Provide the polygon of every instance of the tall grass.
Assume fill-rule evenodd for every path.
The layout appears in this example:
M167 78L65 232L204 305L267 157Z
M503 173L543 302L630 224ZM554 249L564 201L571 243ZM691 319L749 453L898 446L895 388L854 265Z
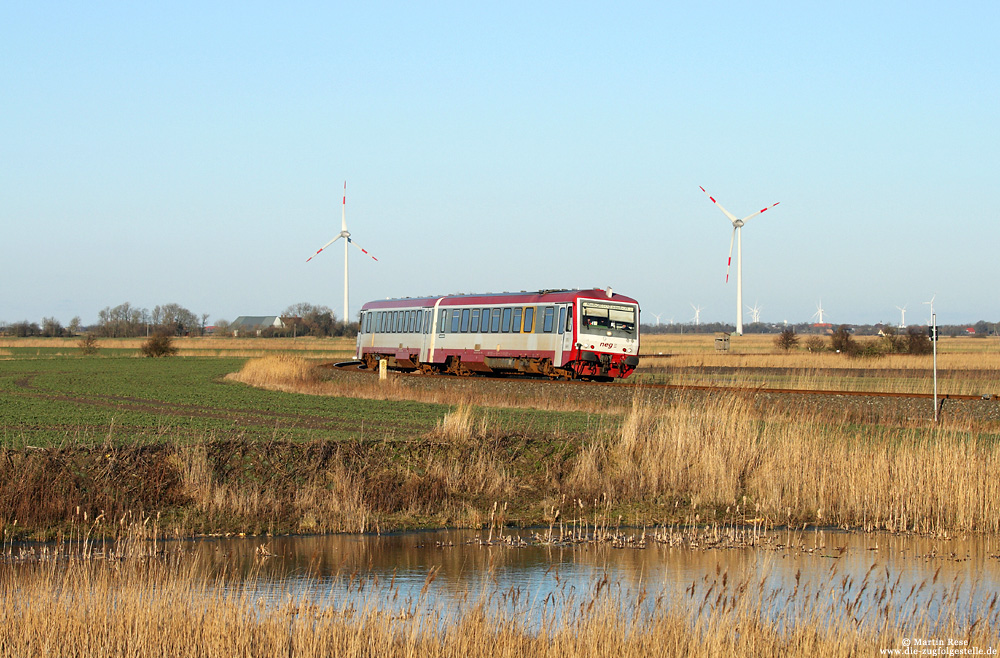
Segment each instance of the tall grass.
M761 575L720 573L694 581L679 595L624 589L601 578L585 593L563 587L541 601L504 592L467 592L443 610L430 605L427 594L435 575L430 571L418 599L393 603L392 587L378 587L362 574L351 591L326 590L316 582L262 587L253 575L235 582L225 574L204 573L193 561L175 556L160 560L46 562L26 565L0 564L0 647L6 656L223 656L460 656L466 658L509 656L575 656L628 658L653 655L728 656L875 655L880 648L901 648L904 638L951 639L984 652L995 645L1000 623L997 598L979 610L965 603L968 583L923 583L915 597L874 566L861 583L839 575L835 565L819 585L774 586Z
M871 530L934 532L949 530L1000 532L1000 444L995 437L954 429L932 428L908 431L878 426L847 426L816 421L808 416L774 417L740 397L720 397L695 404L681 403L665 406L637 398L618 432L609 433L583 450L569 479L572 489L620 501L670 501L713 515L723 510L747 516L762 516L776 523L839 524Z

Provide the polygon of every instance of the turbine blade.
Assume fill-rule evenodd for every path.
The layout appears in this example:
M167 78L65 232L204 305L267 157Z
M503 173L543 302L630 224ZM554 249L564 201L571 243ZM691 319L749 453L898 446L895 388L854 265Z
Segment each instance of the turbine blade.
M726 283L728 283L729 275L731 264L731 260L734 242L736 234L738 227L734 227L733 232L731 235L731 239L729 251L729 255L727 261L726 279Z
M308 258L306 262L310 261L317 255L332 244L343 236L338 235L338 236L331 240L318 250L313 255Z
M376 261L379 260L371 254L366 250L359 245L354 242L349 236L347 242L358 249L363 253L371 258Z
M704 187L699 187L711 201L735 224L737 218L722 206L718 202L715 198L708 194Z
M346 232L347 229L346 224L346 179L344 185L344 191L342 203L342 232Z
M758 215L774 207L781 202L775 202L775 203L756 212L743 218L741 221L745 222L749 219Z

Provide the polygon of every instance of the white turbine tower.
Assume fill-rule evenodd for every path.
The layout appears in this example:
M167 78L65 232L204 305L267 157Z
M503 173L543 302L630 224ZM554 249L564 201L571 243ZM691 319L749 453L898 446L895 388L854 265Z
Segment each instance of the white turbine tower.
M700 306L695 306L694 304L690 304L695 313L693 320L695 322L696 326L700 326L700 312L705 309Z
M660 319L663 314L661 313L659 314L653 314L657 321L656 324L657 327L661 326L660 325Z
M736 217L719 204L702 186L702 190L715 205L729 218L733 225L727 268L726 281L728 283L734 240L737 246L737 308L736 331L737 335L743 335L742 315L743 311L742 296L742 263L741 230L747 220L781 203L777 202L771 205L740 219Z
M905 313L908 307L904 306L903 307L895 306L901 313L901 321L899 327L900 329L904 329L906 327L905 322Z
M353 242L350 232L348 232L346 222L346 180L344 186L344 192L342 204L342 229L340 233L322 247L314 254L308 258L306 262L310 261L317 255L329 246L341 238L345 238L344 247L344 300L342 321L345 323L350 323L349 310L349 281L348 258L348 245L353 245L363 253L376 261L379 260L366 250Z
M817 305L817 312L812 315L812 318L818 318L818 324L824 324L824 310L822 307L822 302L820 301Z

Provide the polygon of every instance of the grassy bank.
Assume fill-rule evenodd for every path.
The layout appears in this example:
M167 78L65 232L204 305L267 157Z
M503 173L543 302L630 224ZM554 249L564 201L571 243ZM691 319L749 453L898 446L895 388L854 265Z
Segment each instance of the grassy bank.
M659 597L646 591L629 591L603 580L582 593L562 589L551 602L508 597L501 593L466 592L463 605L444 609L428 605L424 596L435 575L430 572L419 599L393 605L391 586L375 584L361 574L349 592L320 587L288 589L260 589L253 576L234 582L223 574L205 572L184 556L160 559L136 558L14 565L0 563L0 646L5 654L64 656L151 655L226 657L293 655L298 656L595 656L634 657L656 655L713 656L875 656L879 650L906 647L910 638L949 640L983 652L995 646L1000 620L996 596L987 608L968 610L962 581L916 598L874 567L860 584L840 577L834 563L824 584L773 588L759 575L718 574L694 581L682 595ZM934 588L926 581L919 590Z
M226 532L251 534L349 531L436 526L480 526L491 521L532 525L597 513L629 524L720 523L816 524L915 532L1000 532L1000 445L994 428L842 424L805 413L777 413L744 397L678 397L667 403L637 393L623 414L592 415L474 406L462 395L438 415L420 414L435 405L345 397L345 386L356 386L355 394L385 395L372 376L332 384L339 397L327 397L329 383L304 360L286 356L247 364L238 378L275 387L300 388L314 395L261 391L236 384L215 384L223 390L273 396L306 407L329 405L330 414L400 411L407 434L355 427L349 437L325 437L317 430L302 429L305 438L210 432L177 440L167 433L142 440L67 441L48 447L19 445L0 449L0 519L5 533L47 538L78 521L81 512L110 524L128 513L159 516L158 527L167 536ZM110 527L94 526L93 533L106 533Z

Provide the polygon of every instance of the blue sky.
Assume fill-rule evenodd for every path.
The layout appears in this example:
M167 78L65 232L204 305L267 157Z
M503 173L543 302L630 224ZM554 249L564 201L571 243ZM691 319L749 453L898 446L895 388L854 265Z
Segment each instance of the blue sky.
M702 306L701 321L735 321L735 277L724 283L731 225L698 189L701 185L738 217L778 201L780 206L750 221L743 232L745 304L759 303L763 322L808 321L821 299L829 322L899 322L898 306L908 306L907 323L925 323L932 294L940 323L999 320L995 254L1000 235L994 201L1000 164L1000 10L995 3L624 3L428 3L93 3L5 3L0 9L0 264L0 320L96 319L99 309L126 302L145 307L174 302L213 319L276 313L299 301L325 305L342 314L343 254L337 245L307 264L306 259L339 231L341 192L347 180L347 224L356 242L380 258L376 263L351 253L351 313L371 298L608 285L639 300L645 312L683 323L693 317L692 303Z

